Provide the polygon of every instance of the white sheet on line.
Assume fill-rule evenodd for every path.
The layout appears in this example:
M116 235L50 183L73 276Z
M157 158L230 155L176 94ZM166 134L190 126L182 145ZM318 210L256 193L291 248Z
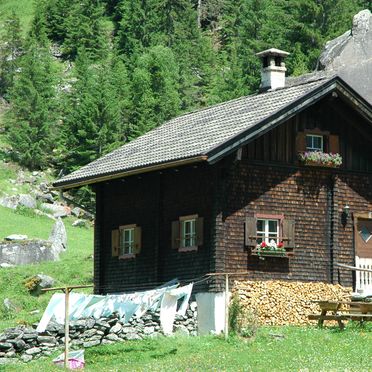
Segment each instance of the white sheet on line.
M160 320L163 331L166 335L172 334L173 330L173 326L175 318L176 312L180 315L184 316L187 309L187 307L191 294L193 286L193 283L190 284L179 288L171 289L165 292L163 296L161 301L160 314ZM179 299L184 298L177 312L177 304Z
M149 309L155 310L160 304L165 293L171 293L169 299L164 303L164 307L160 315L162 320L162 312L167 312L166 308L169 301L173 303L175 297L177 299L185 297L178 312L184 315L192 290L192 284L187 286L176 288L177 285L141 292L135 292L130 294L108 295L104 296L73 293L70 294L69 308L70 320L75 320L92 317L96 319L110 316L113 312L117 312L122 320L127 323L133 315L140 317ZM59 324L64 324L65 310L65 295L61 293L55 293L52 297L40 321L36 330L39 332L44 332L49 322L53 319ZM164 320L163 315L163 323L169 328L169 322ZM174 315L173 317L172 325L173 327Z

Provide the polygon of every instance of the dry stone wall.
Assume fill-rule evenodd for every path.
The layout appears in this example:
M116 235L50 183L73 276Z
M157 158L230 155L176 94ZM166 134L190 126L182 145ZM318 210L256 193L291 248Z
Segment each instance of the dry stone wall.
M312 301L325 300L334 300L351 301L351 296L352 288L318 282L298 282L278 281L236 281L234 284L233 294L238 295L241 305L246 309L250 311L256 316L259 323L263 325L303 325L311 323L307 318L309 314L315 314L320 312L318 305Z
M70 330L71 348L74 349L86 348L94 346L134 340L138 340L151 337L156 337L163 334L160 325L160 311L148 312L140 318L132 318L129 322L124 324L115 313L110 318L102 318L98 320L91 318L74 321L70 323ZM7 329L0 334L0 365L12 362L15 359L19 359L25 362L51 355L56 349L62 349L64 344L64 327L55 323L50 323L44 333L37 333L35 329L22 326ZM197 316L196 303L192 302L186 312L185 316L176 315L174 326L174 332L193 336L197 335Z

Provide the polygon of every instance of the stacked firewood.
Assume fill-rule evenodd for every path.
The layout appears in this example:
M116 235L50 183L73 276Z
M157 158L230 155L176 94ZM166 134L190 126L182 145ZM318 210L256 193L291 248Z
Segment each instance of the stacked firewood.
M235 281L232 293L239 297L242 307L253 313L257 318L258 322L263 325L286 325L293 324L302 325L311 323L307 318L309 314L315 314L320 313L320 309L318 305L315 301L323 300L332 301L350 301L351 297L352 288L318 282L312 282L308 283L302 282L274 281Z

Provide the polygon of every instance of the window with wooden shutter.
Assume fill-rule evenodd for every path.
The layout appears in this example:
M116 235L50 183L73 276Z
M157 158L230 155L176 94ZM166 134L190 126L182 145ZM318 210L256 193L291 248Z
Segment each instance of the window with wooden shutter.
M340 151L339 140L339 136L337 135L329 135L329 152L332 153L339 153Z
M246 217L245 226L245 245L251 248L251 255L278 257L288 257L293 255L293 249L295 246L295 222L292 220L286 220L283 214L263 214L255 214L254 217Z
M196 220L196 245L199 247L203 245L204 239L204 218L202 217L198 217Z
M257 219L254 217L246 217L245 226L245 245L248 246L256 246L257 226Z
M204 218L200 217L197 215L180 216L178 221L174 221L172 224L172 248L177 249L181 252L196 251L199 247L203 245L204 241Z
M171 243L172 249L178 249L180 246L180 222L178 221L173 221L172 224L172 230Z
M119 237L119 231L117 228L116 230L112 230L111 235L111 243L112 253L112 257L118 257L119 255L120 248Z
M296 148L297 152L305 152L306 150L306 136L304 132L298 132L296 138Z
M288 220L284 219L283 222L283 237L287 239L284 242L285 246L288 248L294 248L295 246L295 221L293 220Z
M134 245L133 252L134 254L138 254L141 252L142 238L141 233L142 235L141 227L137 226L134 229Z

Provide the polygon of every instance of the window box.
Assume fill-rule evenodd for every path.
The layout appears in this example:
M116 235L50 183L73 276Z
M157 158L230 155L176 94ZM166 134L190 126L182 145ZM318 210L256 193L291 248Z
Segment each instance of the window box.
M338 153L327 153L320 151L306 151L304 152L299 152L298 156L300 163L307 166L313 166L324 167L337 168L342 165L342 156Z
M264 257L277 257L288 258L294 256L293 249L291 248L286 248L274 249L257 246L257 247L251 250L251 255L255 256Z

